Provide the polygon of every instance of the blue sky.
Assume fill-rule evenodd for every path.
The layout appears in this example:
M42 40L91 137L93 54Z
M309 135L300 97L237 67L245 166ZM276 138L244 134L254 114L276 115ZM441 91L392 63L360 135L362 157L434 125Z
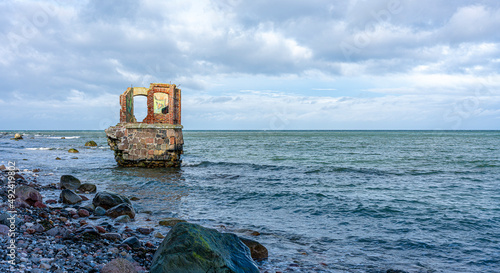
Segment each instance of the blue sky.
M118 96L129 86L148 86L152 82L176 83L182 90L182 123L186 129L256 129L260 130L313 129L500 129L500 1L454 1L352 0L348 1L314 0L303 1L281 0L164 1L160 0L128 1L60 1L0 1L0 113L2 117L0 130L37 129L104 129L117 123L119 118Z

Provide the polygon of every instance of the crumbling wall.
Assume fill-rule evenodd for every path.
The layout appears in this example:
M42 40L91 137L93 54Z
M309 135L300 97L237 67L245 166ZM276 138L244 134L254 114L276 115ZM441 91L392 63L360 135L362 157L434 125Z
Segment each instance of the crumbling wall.
M120 123L105 130L108 138L108 143L115 154L115 159L120 166L157 167L173 167L180 166L181 162L181 155L183 152L183 141L181 119L181 99L180 90L173 84L152 83L149 88L141 87L129 87L120 97ZM147 97L147 115L142 122L138 122L134 115L134 111L133 98L140 95Z
M137 124L129 124L113 126L105 130L108 137L108 143L110 147L115 153L115 159L119 165L124 166L155 167L173 167L180 166L181 161L180 156L183 152L183 143L182 127L178 126L163 125L152 125L136 123Z
M129 87L120 97L120 103L121 107L120 114L120 122L123 123L128 122L138 122L150 124L160 123L161 124L181 124L181 100L180 89L177 88L175 84L152 83L149 88L139 87ZM134 115L133 97L140 95L147 96L147 117L142 121L137 121Z

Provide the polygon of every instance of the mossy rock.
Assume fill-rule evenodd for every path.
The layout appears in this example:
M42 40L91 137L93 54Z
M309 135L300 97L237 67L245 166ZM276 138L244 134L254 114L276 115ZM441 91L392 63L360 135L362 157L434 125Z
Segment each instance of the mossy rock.
M85 144L85 146L92 147L96 147L97 145L98 144L94 141L92 139L91 141L87 141Z
M205 228L199 225L190 223L179 223L173 228L169 232L154 255L150 272L155 273L169 272L184 273L202 272L221 273L258 273L259 269L251 257L250 250L235 234L227 233L221 233L214 229Z
M76 149L72 148L67 151L70 153L78 153L80 152Z

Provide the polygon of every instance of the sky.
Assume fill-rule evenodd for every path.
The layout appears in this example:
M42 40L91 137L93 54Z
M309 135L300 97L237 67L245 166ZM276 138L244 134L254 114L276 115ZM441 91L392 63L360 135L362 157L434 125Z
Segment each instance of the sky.
M182 125L189 130L233 129L242 130L441 130L500 129L500 1L390 0L250 0L182 0L176 1L154 0L73 0L43 1L0 1L0 130L102 130L119 122L119 96L130 86L148 87L152 82L175 83L182 91ZM145 102L138 97L135 104L138 119L144 116Z

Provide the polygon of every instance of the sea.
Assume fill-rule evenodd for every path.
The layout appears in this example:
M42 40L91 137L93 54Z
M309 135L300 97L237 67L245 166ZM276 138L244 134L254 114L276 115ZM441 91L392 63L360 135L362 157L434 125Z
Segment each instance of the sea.
M71 174L86 182L96 183L99 190L109 190L140 198L133 204L140 213L133 226L154 225L159 218L176 217L224 232L230 232L259 241L269 250L269 259L259 264L263 272L381 272L401 270L407 272L500 272L500 131L195 131L185 130L183 163L179 169L159 169L125 168L117 166L103 131L24 131L24 140L12 141L13 132L0 133L0 165L13 160L21 170L41 169L36 174L39 183L58 183L60 175ZM95 140L99 147L84 147L85 141ZM81 152L73 155L66 151L74 147Z

